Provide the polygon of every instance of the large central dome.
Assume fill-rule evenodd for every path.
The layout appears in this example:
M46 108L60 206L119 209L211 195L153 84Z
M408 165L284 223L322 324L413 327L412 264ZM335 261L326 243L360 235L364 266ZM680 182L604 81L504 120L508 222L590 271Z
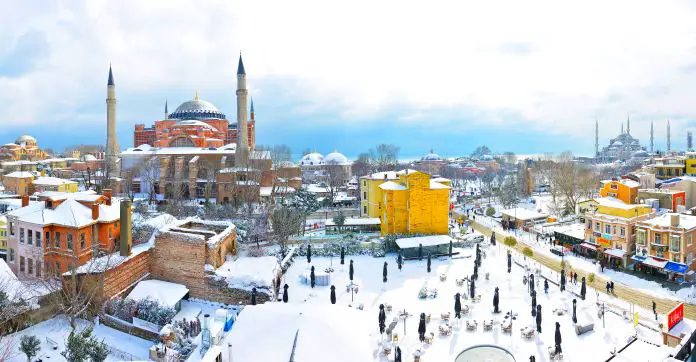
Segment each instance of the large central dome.
M182 103L174 112L169 115L169 119L190 120L220 119L226 119L225 114L221 113L213 104L205 100L201 100L196 97L195 99Z

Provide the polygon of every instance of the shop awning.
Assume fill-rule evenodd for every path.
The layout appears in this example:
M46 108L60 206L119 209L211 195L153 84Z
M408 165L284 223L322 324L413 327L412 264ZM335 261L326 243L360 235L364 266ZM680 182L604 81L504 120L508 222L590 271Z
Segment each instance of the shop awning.
M580 244L580 246L593 250L597 250L597 248L596 246L589 243L584 242Z
M626 252L625 250L617 249L605 249L604 252L605 254L619 258L623 258Z
M645 256L635 255L634 255L630 258L633 260L642 263L646 258Z
M663 269L667 263L667 261L662 261L655 259L651 257L647 257L643 262L643 264L656 268L661 269Z
M668 261L665 266L664 269L675 273L684 274L688 268L688 266L687 265L671 261Z

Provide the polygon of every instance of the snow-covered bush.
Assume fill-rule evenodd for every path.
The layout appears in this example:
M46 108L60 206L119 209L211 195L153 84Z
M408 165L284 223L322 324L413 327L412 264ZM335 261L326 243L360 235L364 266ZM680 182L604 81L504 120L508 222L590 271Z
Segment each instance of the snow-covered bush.
M426 299L428 295L428 290L426 285L425 285L419 290L418 297L418 298L422 299Z
M104 309L105 313L113 316L117 318L128 322L132 322L132 318L137 310L137 304L135 300L129 299L125 299L118 297L110 300L105 303L105 307Z
M134 316L142 320L162 326L170 322L176 314L176 309L162 306L156 301L146 299L135 301L131 299L125 299L119 297L109 300L104 307L104 312L117 318L132 323Z

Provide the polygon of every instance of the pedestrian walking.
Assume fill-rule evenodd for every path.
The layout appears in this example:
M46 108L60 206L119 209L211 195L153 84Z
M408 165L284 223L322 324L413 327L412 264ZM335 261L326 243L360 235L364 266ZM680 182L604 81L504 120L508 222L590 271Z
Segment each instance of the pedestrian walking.
M544 281L544 288L545 294L548 294L549 284L548 285L548 281L546 278Z
M425 339L426 326L425 319L425 313L421 313L420 318L418 329L419 337L420 342L423 343Z
M500 288L496 287L494 292L493 303L494 309L493 313L499 313L499 289Z
M606 291L608 295L610 292L610 282L607 282L606 285Z
M578 273L576 272L574 272L574 284L577 285L578 279Z
M542 320L541 309L542 309L541 305L537 305L536 318L537 332L539 333L543 332L541 330L541 324Z
M614 294L615 294L614 286L614 282L612 280L610 283L611 293Z
M555 339L555 354L557 355L561 353L562 353L561 345L562 339L561 340L560 326L559 322L556 322Z
M655 320L657 321L658 319L658 315L656 309L656 304L654 300L652 302L652 309L655 316Z

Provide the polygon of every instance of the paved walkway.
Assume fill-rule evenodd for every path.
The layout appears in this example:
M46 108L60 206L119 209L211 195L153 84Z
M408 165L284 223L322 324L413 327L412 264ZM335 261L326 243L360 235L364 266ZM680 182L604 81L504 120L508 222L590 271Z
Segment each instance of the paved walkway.
M672 300L664 299L638 291L626 286L615 283L615 294L617 297L637 305L649 311L652 311L652 302L655 301L658 313L665 314L675 307L679 302ZM550 257L540 253L535 252L531 258L536 261L555 271L560 273L561 267L560 262ZM600 275L595 274L594 282L590 283L588 273L582 270L574 269L578 273L579 277L586 276L587 284L592 287L598 290L605 290L606 286L607 280ZM685 303L684 306L685 317L696 321L696 305ZM488 237L491 237L491 229L482 225L475 221L469 220L474 229ZM533 249L532 247L518 240L515 250L521 253L524 248L528 246ZM496 241L502 244L503 240L507 234L496 231Z

